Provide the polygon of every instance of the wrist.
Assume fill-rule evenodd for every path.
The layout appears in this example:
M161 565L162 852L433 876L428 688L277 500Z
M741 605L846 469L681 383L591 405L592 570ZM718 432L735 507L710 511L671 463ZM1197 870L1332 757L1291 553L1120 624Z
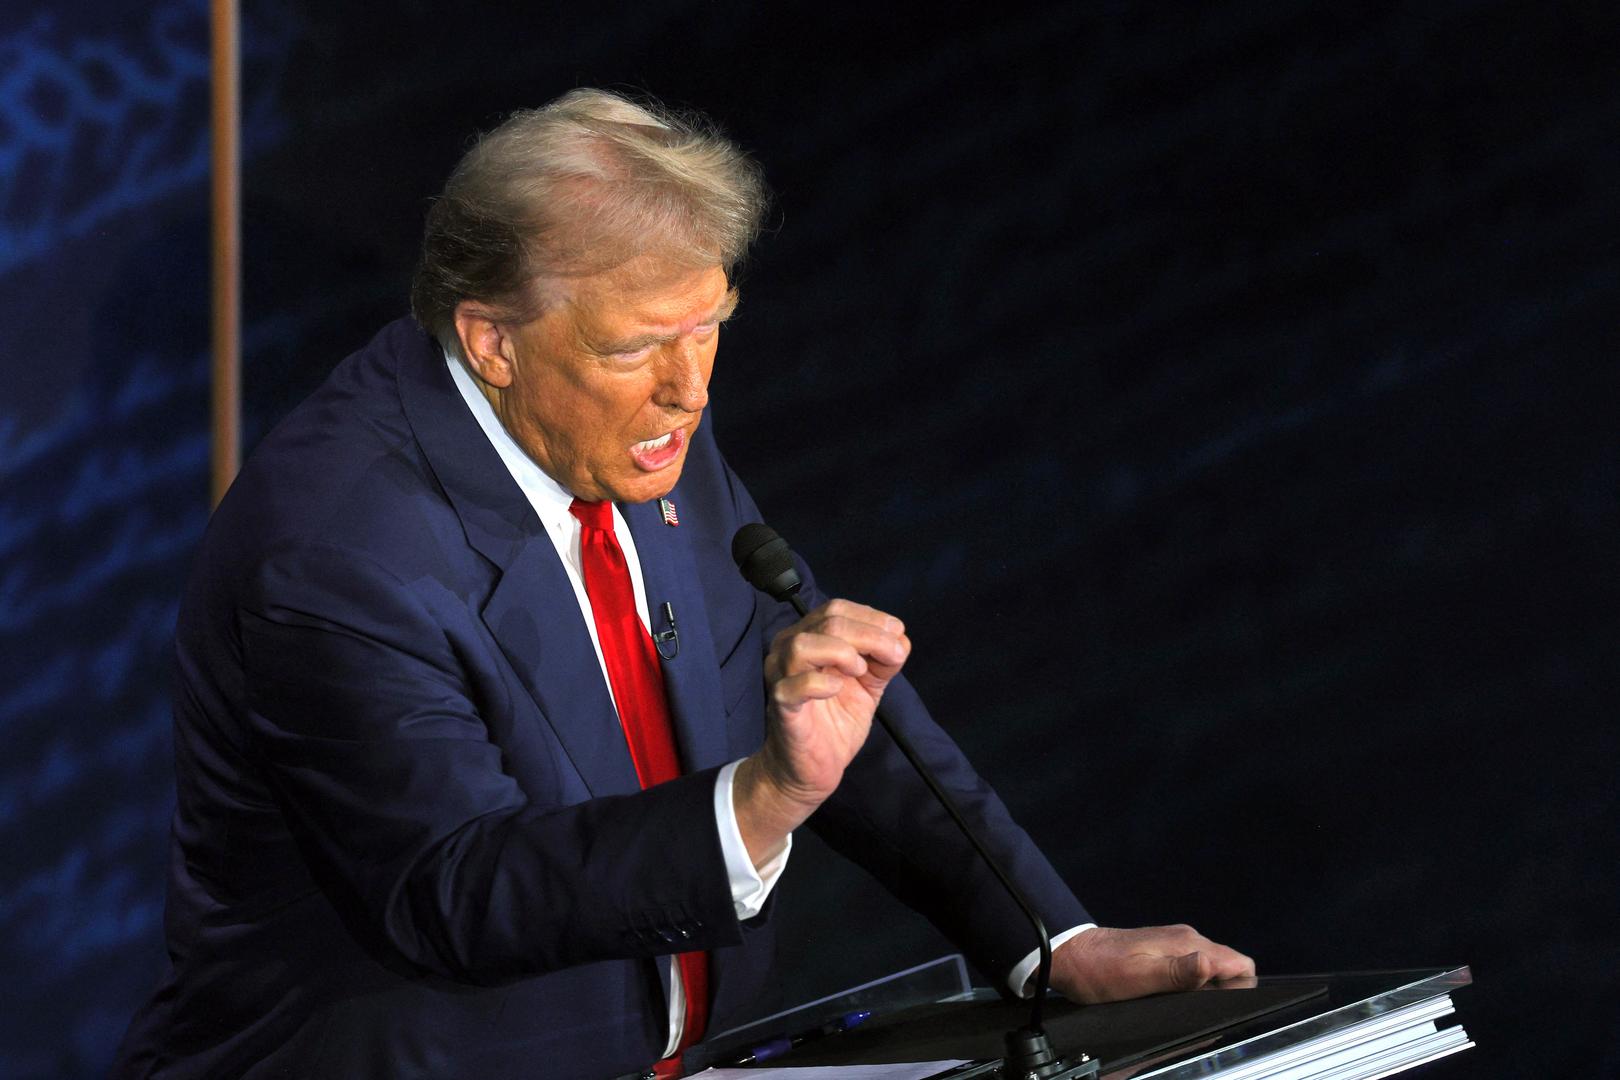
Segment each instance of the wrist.
M752 862L758 867L777 855L784 847L790 834L817 808L786 793L771 778L768 769L756 754L740 761L733 777L733 806L739 832Z

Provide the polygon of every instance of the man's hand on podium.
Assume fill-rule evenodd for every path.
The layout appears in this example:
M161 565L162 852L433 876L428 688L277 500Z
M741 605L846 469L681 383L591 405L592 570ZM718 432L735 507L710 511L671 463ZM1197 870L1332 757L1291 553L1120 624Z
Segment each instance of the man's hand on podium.
M1251 977L1256 973L1253 960L1231 948L1215 943L1187 925L1127 929L1099 927L1078 934L1054 951L1050 986L1075 1002L1090 1004L1129 999L1161 992L1198 989L1212 981Z

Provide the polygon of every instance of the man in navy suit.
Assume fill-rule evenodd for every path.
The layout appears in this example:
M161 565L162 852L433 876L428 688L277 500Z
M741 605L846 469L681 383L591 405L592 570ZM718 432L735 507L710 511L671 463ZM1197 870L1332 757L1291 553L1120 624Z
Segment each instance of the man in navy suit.
M701 424L721 325L738 302L729 274L757 230L764 192L748 159L715 133L606 93L578 91L492 131L461 162L431 214L410 319L387 326L263 441L213 518L183 605L177 635L176 748L179 789L166 925L172 970L125 1037L117 1075L161 1077L611 1077L651 1068L673 1076L689 1041L742 1017L769 973L770 897L800 825L810 825L925 914L1010 992L1025 993L1033 962L1027 925L885 736L867 737L880 697L1059 934L1052 985L1080 1001L1125 997L1252 973L1248 959L1185 928L1099 929L898 675L911 648L900 620L862 604L821 598L803 620L745 585L728 556L731 535L760 514ZM648 786L626 739L635 702L613 681L599 595L582 565L581 521L589 511L616 537L640 635L657 640L665 719L681 775ZM700 982L673 955L703 956Z

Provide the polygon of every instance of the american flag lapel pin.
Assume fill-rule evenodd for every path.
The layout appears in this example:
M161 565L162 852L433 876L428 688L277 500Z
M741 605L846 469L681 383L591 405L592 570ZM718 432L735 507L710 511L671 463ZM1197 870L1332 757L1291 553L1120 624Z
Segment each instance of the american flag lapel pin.
M658 502L664 524L673 527L678 526L679 522L675 505L669 498L659 498Z

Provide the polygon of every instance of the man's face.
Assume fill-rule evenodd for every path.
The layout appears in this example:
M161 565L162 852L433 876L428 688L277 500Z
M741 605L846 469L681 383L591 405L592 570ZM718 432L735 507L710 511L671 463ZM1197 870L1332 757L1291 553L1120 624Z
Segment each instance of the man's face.
M642 502L668 494L679 478L689 445L705 408L721 323L734 309L737 298L720 266L697 270L673 266L642 256L611 270L571 282L568 298L526 324L507 326L502 348L512 366L512 383L493 394L496 411L513 438L546 472L581 500Z

